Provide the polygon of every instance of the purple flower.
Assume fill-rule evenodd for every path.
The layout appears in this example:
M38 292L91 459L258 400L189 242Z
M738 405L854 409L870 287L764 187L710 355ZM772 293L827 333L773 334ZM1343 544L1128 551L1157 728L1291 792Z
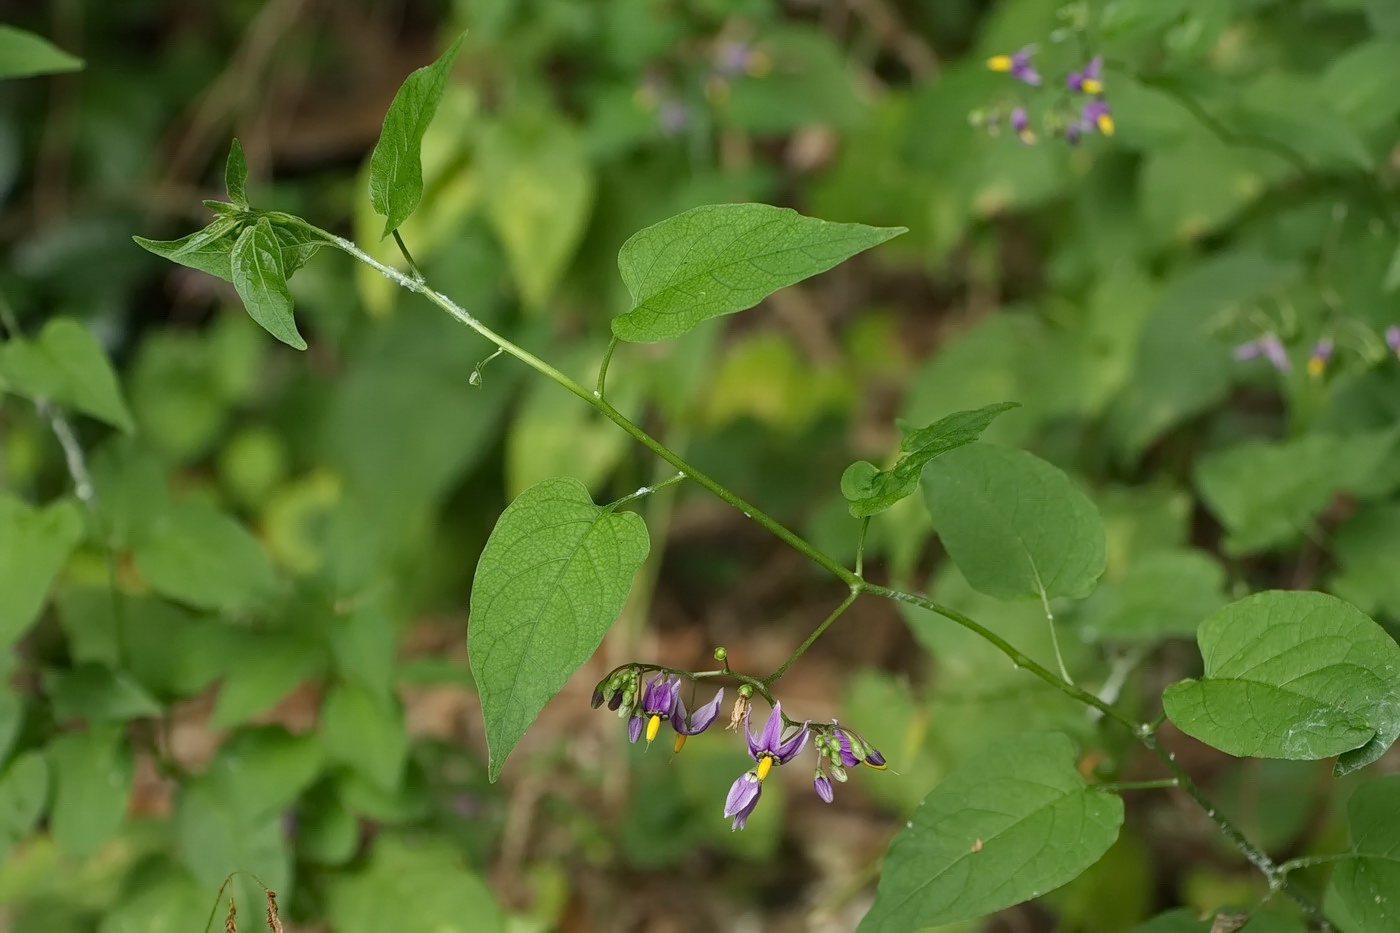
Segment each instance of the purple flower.
M1310 376L1316 378L1321 376L1334 351L1334 344L1331 338L1322 338L1312 349L1307 362L1307 370Z
M794 734L784 741L782 737L784 726L780 703L776 703L760 734L756 738L746 722L746 730L750 755L759 764L755 770L757 778L760 782L765 779L774 764L785 764L802 750L808 738L808 726L804 723Z
M724 812L724 816L732 819L731 832L744 829L748 818L754 810L761 795L762 781L755 771L748 771L735 780L727 796Z
M1034 144L1037 140L1035 132L1030 128L1028 115L1025 107L1015 107L1010 115L1010 124L1020 141L1027 145Z
M1237 346L1234 351L1235 360L1243 361L1265 356L1279 373L1291 371L1291 363L1282 342L1276 334L1268 333L1256 339Z
M629 722L629 737L632 742L636 742L641 730L639 723L644 720L646 740L649 745L657 736L661 722L672 718L678 700L681 680L668 674L657 673L647 684L643 693L640 710L634 714Z
M819 769L815 772L814 783L815 791L822 800L827 803L831 803L834 798L834 794L830 779Z
M703 732L716 720L724 692L721 688L710 702L689 714L678 691L675 700L675 705L670 721L677 734L674 746L674 752L680 752L688 737Z
M1384 339L1387 346L1395 355L1400 356L1400 325L1391 325L1384 331Z
M1115 125L1109 105L1105 102L1097 98L1087 102L1081 110L1080 129L1085 132L1091 132L1096 130L1106 136L1112 136L1115 130Z
M658 123L664 135L669 136L679 135L686 127L689 122L689 111L685 104L673 98L667 98L661 101L658 113Z
M1035 46L1027 46L1011 55L995 55L988 59L987 66L990 70L1008 73L1024 83L1034 86L1040 85L1043 81L1031 63L1030 59L1035 50Z
M1088 62L1082 71L1071 71L1066 79L1067 85L1073 92L1091 95L1101 94L1104 88L1101 78L1102 58L1097 56Z

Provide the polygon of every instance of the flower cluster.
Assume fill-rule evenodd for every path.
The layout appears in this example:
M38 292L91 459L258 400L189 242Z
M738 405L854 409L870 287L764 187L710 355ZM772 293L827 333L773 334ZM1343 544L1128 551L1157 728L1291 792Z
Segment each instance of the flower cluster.
M1064 79L1070 98L1056 103L1046 118L1046 125L1064 138L1067 143L1074 145L1085 135L1097 132L1108 137L1115 132L1115 124L1111 109L1104 98L1103 59L1097 55L1079 69L1070 71ZM1027 46L1012 54L999 54L988 59L987 66L993 71L1006 73L1026 85L1039 88L1044 81L1032 60L1037 47ZM1021 142L1028 145L1038 141L1028 110L1024 105L1016 105L1009 113L1008 123Z
M1237 362L1263 358L1279 373L1287 374L1293 371L1293 362L1283 341L1277 333L1270 331L1234 347L1233 355ZM1305 365L1305 371L1312 379L1320 379L1326 372L1337 348L1333 337L1323 336L1311 346ZM1390 325L1383 331L1382 340L1391 354L1400 357L1400 325Z
M782 711L781 703L775 701L766 722L756 734L751 725L750 687L742 687L734 717L743 724L749 757L756 763L736 779L728 792L723 813L735 831L743 829L761 798L763 785L774 767L786 764L803 751L810 738L818 754L813 787L823 801L830 803L834 796L832 781L846 782L848 769L863 763L880 771L886 768L884 756L857 733L833 720L829 725L789 719ZM613 672L595 687L591 704L595 709L605 704L628 720L629 741L635 743L644 736L649 746L658 736L662 723L669 723L676 734L674 749L679 752L689 736L705 731L717 718L724 692L721 688L710 702L690 713L681 698L682 677L659 671L642 688L640 668L628 665Z

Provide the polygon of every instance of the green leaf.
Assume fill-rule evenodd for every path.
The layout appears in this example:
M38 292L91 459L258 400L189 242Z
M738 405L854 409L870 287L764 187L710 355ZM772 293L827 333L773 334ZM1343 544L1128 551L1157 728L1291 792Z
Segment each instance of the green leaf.
M18 755L0 775L0 860L4 857L12 845L30 833L41 816L48 797L49 773L45 758L39 752L31 751Z
M1378 35L1390 38L1400 38L1400 10L1388 0L1363 0L1367 17L1374 32Z
M1130 933L1209 933L1210 923L1197 917L1195 910L1180 908L1157 916L1134 928Z
M1123 804L1116 795L1091 789L1077 772L1075 750L1066 735L1052 733L1022 735L992 747L980 758L954 772L926 797L905 829L896 836L886 856L875 902L858 929L864 933L901 933L978 917L1041 895L1068 882L1096 862L1115 841L1123 818Z
M1224 603L1225 572L1217 560L1206 552L1190 549L1173 549L1148 554L1133 562L1122 579L1104 583L1086 600L1075 620L1087 638L1114 641L1150 641L1170 637L1191 636L1196 630L1200 621Z
M1094 505L1060 469L1026 452L974 442L937 458L924 469L922 484L924 498L944 547L975 589L998 598L1080 598L1089 595L1105 566L1104 528Z
M403 712L396 699L376 696L362 685L341 682L334 686L325 698L321 713L320 727L328 754L336 761L351 767L380 790L391 793L400 786L408 749L408 741Z
M335 876L330 886L327 913L331 926L340 933L381 933L388 930L418 930L436 933L500 933L505 927L502 914L487 886L463 865L459 856L442 843L414 847L386 835L377 839L367 867L354 873Z
M621 275L633 299L632 308L612 321L612 332L621 339L636 342L652 342L681 335L707 319L751 308L772 292L826 270L850 257L907 231L905 227L872 227L859 224L838 224L803 216L792 210L760 203L699 206L637 232L620 248L618 263Z
M482 139L479 156L487 213L492 227L503 247L514 279L527 309L538 311L545 305L569 264L583 236L593 203L595 184L583 136L560 115L546 112L530 123L513 122L495 126Z
M55 718L61 720L83 719L89 722L122 722L132 719L161 715L162 705L126 674L99 664L85 663L66 670L46 671L43 676L44 689L49 696Z
M182 785L173 820L176 842L182 861L206 891L213 892L234 872L249 873L276 892L285 904L293 899L290 853L284 836L281 813L274 813L259 820L249 819L240 803L223 781L196 778ZM261 888L246 875L239 875L233 885L240 916L257 918L263 913L265 901Z
M10 496L0 495L0 648L7 647L20 637L35 621L46 600L51 583L65 564L71 551L83 537L83 521L80 509L75 502L65 500L37 510Z
M1313 433L1295 440L1278 442L1250 439L1198 460L1194 477L1201 496L1229 532L1223 549L1230 555L1246 554L1293 542L1331 503L1337 492L1357 489L1390 457L1397 437L1393 429L1338 437Z
M250 207L246 192L246 185L248 174L248 168L243 149L239 140L234 137L225 166L225 184L228 195L233 204L244 209Z
M326 762L325 750L315 732L294 736L279 725L242 728L222 744L203 777L246 823L256 823L279 817L320 774Z
M572 478L553 478L537 484L518 496L501 515L481 554L472 588L468 651L481 700L489 751L489 777L496 780L506 757L547 701L562 687L570 675L590 657L623 607L634 575L650 550L646 528L636 513L617 513L594 505L584 485Z
M1363 784L1352 793L1347 809L1352 858L1339 863L1332 875L1328 901L1339 900L1354 924L1344 928L1357 933L1400 933L1400 913L1394 906L1400 898L1400 775L1385 775Z
M1376 760L1400 735L1400 696L1394 689L1400 674L1400 646L1375 622L1344 601L1323 593L1268 591L1232 603L1205 619L1196 634L1205 663L1203 679L1174 683L1164 694L1165 712L1183 732L1235 756L1314 760L1342 754L1335 768L1342 775Z
M305 350L308 346L297 330L293 314L293 302L287 283L287 271L282 259L283 245L267 218L259 218L255 224L244 229L234 245L231 256L232 281L250 316L277 339L299 350Z
M88 726L84 731L63 734L54 739L47 748L48 763L53 785L53 802L49 820L50 830L58 846L79 859L91 854L117 831L125 815L133 778L133 762L122 724Z
M909 430L901 426L904 435L901 445L902 458L892 469L882 472L866 461L859 461L848 467L841 477L841 493L850 502L849 509L852 516L860 518L881 512L915 492L924 467L937 456L976 441L998 415L1019 405L1014 402L1002 402L971 411L956 412L920 429Z
M131 415L122 397L116 375L109 360L96 339L88 329L73 319L60 317L49 320L34 341L11 339L0 346L0 384L35 400L43 398L95 417L129 433L134 430Z
M24 722L25 703L17 691L0 682L0 762L6 761Z
M155 590L165 596L200 608L217 609L236 609L245 607L271 591L275 583L272 568L261 543L238 522L208 503L196 500L184 503L157 518L135 548L135 567Z
M85 66L83 60L63 51L36 34L8 25L0 24L0 79L23 77L80 70Z
M386 218L383 237L394 230L416 209L423 194L421 147L423 136L435 114L454 61L464 37L460 36L436 61L411 73L398 90L385 116L381 133L370 159L370 197L375 211Z
M137 236L133 237L134 241L143 248L156 255L197 270L205 272L232 283L231 255L237 239L235 232L239 221L235 216L221 215L201 230L176 240L159 241Z
M304 638L280 632L248 632L230 646L228 672L221 685L218 700L211 718L211 724L218 729L240 724L253 716L274 706L301 682L318 674L325 668L326 660L318 646Z
M203 889L183 870L167 862L158 862L154 868L148 864L142 866L124 883L121 903L104 911L97 933L188 933L205 930L209 915L212 892Z

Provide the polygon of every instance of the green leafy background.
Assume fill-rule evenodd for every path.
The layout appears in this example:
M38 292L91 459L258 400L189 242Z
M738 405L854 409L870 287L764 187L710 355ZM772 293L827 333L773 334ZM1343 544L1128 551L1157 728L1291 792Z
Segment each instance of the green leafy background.
M602 418L415 297L286 219L300 214L402 270L395 229L435 289L590 388L615 334L607 397L666 443L850 567L862 521L869 578L925 592L1143 722L1167 714L1157 738L1246 832L1279 860L1338 855L1289 875L1346 931L1395 931L1395 834L1396 634L1400 618L1400 362L1383 337L1400 320L1395 148L1400 137L1400 19L1387 1L1106 0L786 5L750 0L206 4L176 16L159 3L20 4L0 33L0 337L0 927L28 933L185 932L223 924L229 872L240 930L258 929L272 887L288 930L857 929L1205 930L1214 911L1255 911L1247 930L1302 930L1298 914L1173 791L1084 789L1163 776L1134 741L937 615L864 597L777 685L785 711L855 726L892 762L889 772L855 771L828 806L811 793L810 756L777 771L743 834L719 816L727 786L751 763L731 733L707 732L678 755L625 742L625 723L586 704L594 681L627 659L705 668L716 644L757 674L776 669L846 590L689 482L605 512L603 506L671 474ZM549 676L524 709L478 640L519 620L474 616L498 516L544 482L631 543L583 623L531 649ZM1029 797L1008 790L1002 839L958 808L981 787L1025 779L1052 786L1085 815L1077 833L1014 820ZM1066 72L1099 53L1117 132L1068 146L1052 132ZM978 840L1000 867L940 901L953 851ZM986 58L1034 45L1040 91L985 68ZM756 251L722 230L764 224L808 252ZM1288 367L1233 352L1268 333L1281 340ZM932 878L913 918L889 898L920 872ZM681 302L694 260L722 294ZM1338 650L1324 657L1284 643L1310 626ZM1023 146L1006 123L1024 105L1040 142ZM932 815L953 813L974 839L941 838ZM1299 728L1327 739L1290 752L1279 737ZM1318 373L1307 357L1324 338L1335 348Z

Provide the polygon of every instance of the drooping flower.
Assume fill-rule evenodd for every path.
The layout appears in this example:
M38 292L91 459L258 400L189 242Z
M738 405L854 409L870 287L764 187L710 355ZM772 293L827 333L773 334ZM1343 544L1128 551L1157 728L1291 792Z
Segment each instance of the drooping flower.
M1307 362L1307 372L1314 378L1320 377L1325 370L1328 362L1334 351L1334 344L1331 338L1322 338L1312 349Z
M1010 124L1019 139L1023 144L1030 145L1038 141L1034 130L1030 128L1029 119L1026 109L1018 106L1011 111L1010 118Z
M1391 325L1384 331L1384 339L1387 346L1395 355L1400 356L1400 325Z
M717 718L724 692L722 687L710 702L698 708L692 713L688 713L678 690L675 699L675 707L670 717L670 721L676 733L674 752L680 752L688 737L705 731Z
M1291 370L1291 362L1279 337L1273 333L1268 333L1260 337L1237 346L1234 351L1235 360L1244 361L1262 356L1266 357L1276 370L1287 373Z
M1110 106L1101 99L1096 98L1087 102L1081 110L1080 129L1086 132L1096 130L1106 136L1112 136L1115 130L1115 125Z
M834 794L830 780L819 767L815 772L814 783L814 787L817 794L824 802L829 803L833 802Z
M1104 86L1101 78L1102 58L1095 55L1081 71L1072 71L1067 75L1066 82L1071 91L1090 95L1098 95L1103 92Z
M657 673L647 684L643 693L639 710L629 720L629 739L635 743L641 733L641 723L645 721L645 734L648 745L657 737L661 722L672 718L678 701L681 682L679 678L667 674Z
M1035 46L1027 46L1010 55L995 55L988 59L987 66L992 71L1008 73L1024 83L1034 86L1039 86L1043 82L1031 62L1031 57L1035 50Z
M774 764L785 764L800 752L807 742L809 732L807 724L801 725L793 735L784 740L783 735L785 728L780 703L775 703L769 718L757 737L746 725L749 753L758 764L755 773L760 782L766 779Z
M762 783L755 771L747 771L735 780L727 796L724 812L725 818L732 818L731 832L744 829L748 818L755 808L761 795Z

